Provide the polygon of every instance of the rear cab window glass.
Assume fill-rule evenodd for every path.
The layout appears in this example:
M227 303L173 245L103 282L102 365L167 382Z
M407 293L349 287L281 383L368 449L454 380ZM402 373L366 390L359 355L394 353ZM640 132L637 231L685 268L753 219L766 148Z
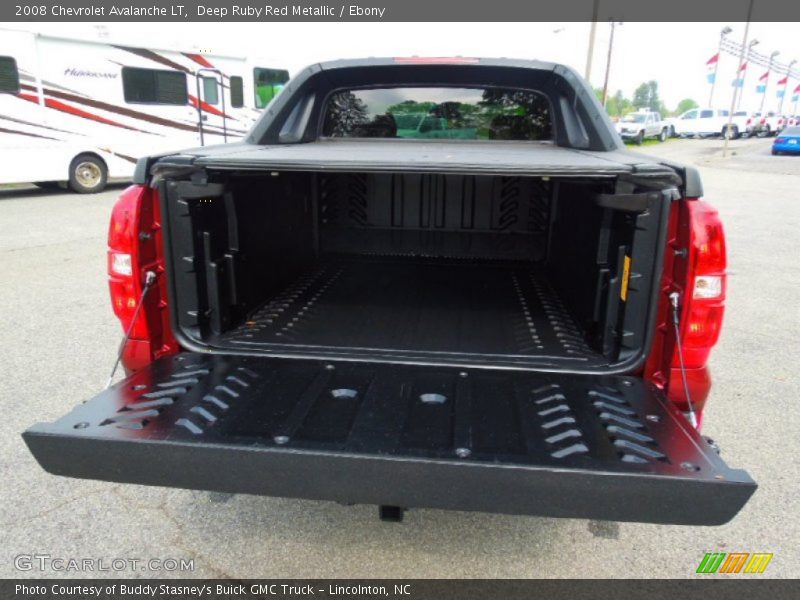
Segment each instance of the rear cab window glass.
M19 75L15 59L8 56L0 56L0 93L16 93L20 92Z
M183 105L188 103L186 76L183 72L124 67L122 73L124 98L127 103Z
M271 101L283 88L289 79L289 75L288 71L284 70L264 68L254 68L254 79L255 101L256 108L265 108Z
M234 108L240 108L244 106L243 78L239 76L230 76L230 92L231 106Z
M419 87L397 87L392 88L345 90L336 92L328 98L325 108L321 135L325 137L346 138L383 138L475 140L549 141L553 139L550 104L545 96L530 90L491 88Z

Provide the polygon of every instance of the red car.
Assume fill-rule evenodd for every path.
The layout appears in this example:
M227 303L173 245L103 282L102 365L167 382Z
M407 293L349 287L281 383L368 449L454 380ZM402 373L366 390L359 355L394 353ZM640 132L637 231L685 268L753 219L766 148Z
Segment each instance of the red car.
M725 234L718 213L704 199L699 173L692 168L628 152L589 85L567 66L530 61L419 57L326 62L302 71L273 102L243 142L149 157L138 162L135 181L114 207L109 230L108 266L112 306L127 335L120 354L128 376L54 423L36 424L23 437L41 466L57 475L122 482L379 505L384 519L400 519L406 506L644 522L716 525L732 519L757 488L746 472L729 468L698 429L711 384L706 364L721 330L726 290Z

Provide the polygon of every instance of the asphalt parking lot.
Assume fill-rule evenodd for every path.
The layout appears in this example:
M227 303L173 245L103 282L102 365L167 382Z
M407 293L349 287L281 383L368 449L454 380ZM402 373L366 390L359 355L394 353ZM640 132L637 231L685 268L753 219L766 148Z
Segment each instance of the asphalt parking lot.
M380 523L375 507L139 487L59 478L43 473L25 447L19 434L33 422L55 419L103 387L122 333L107 300L105 242L108 215L120 187L92 196L44 192L32 187L0 191L0 340L3 356L0 366L0 476L0 577L83 575L79 573L17 571L14 557L26 553L68 558L194 559L193 573L103 572L95 575L247 577L691 577L706 551L775 553L764 577L797 577L800 564L800 460L800 416L797 368L800 351L800 271L797 267L800 218L800 157L770 157L768 139L732 141L733 158L722 159L719 140L678 140L644 147L641 151L700 165L707 197L720 210L727 229L730 271L726 324L711 361L715 383L706 413L704 432L718 440L729 465L746 468L761 487L731 524L709 528L607 523L424 510L409 511L403 524Z

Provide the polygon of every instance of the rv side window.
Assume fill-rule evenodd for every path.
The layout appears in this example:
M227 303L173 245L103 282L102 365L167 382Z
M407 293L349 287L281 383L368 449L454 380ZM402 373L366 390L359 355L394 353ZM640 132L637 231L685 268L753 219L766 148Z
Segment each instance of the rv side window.
M203 100L208 104L215 105L219 103L218 86L218 80L214 77L202 77L202 82Z
M232 108L240 108L244 106L243 78L239 76L230 76L230 95Z
M181 72L137 68L123 67L122 74L124 98L127 103L134 103L180 105L187 105L188 99L185 74Z
M6 56L0 56L0 93L16 93L20 91L19 80L19 75L16 63L14 58Z
M254 69L255 99L256 108L265 108L269 103L280 91L288 80L289 76L288 71L284 70L257 68Z

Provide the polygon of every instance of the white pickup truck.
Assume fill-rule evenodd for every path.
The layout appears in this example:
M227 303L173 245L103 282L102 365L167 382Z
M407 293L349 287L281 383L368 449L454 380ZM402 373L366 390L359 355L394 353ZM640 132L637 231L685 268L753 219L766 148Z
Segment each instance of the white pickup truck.
M737 138L743 133L747 133L747 116L740 114L734 114L729 131L728 126L730 118L729 110L704 108L696 108L685 112L676 118L668 119L667 126L671 135L685 137L705 137L729 134L731 138Z
M754 129L756 134L761 137L768 137L777 135L787 124L787 119L781 115L773 111L769 111L763 114L758 113L758 117L755 121L755 125Z
M640 146L645 138L655 138L662 142L666 141L668 134L668 128L666 124L659 113L647 111L640 111L624 116L616 125L617 131L624 140L631 140Z

